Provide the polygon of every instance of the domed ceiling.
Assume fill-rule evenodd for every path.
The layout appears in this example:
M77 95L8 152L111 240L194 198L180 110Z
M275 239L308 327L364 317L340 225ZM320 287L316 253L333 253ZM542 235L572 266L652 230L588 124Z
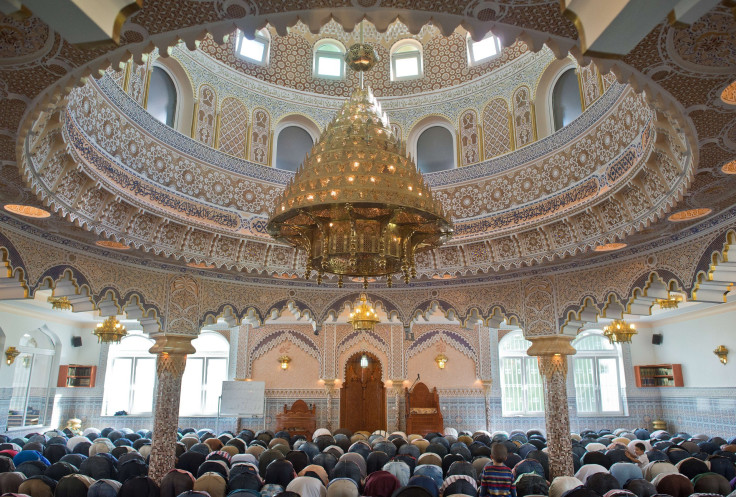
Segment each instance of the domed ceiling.
M733 176L721 172L736 147L736 123L730 106L718 98L732 77L711 72L707 53L697 54L697 41L666 27L650 36L650 44L665 46L668 59L698 58L707 75L698 91L675 93L692 74L673 68L645 71L680 101L654 88L640 92L604 73L613 66L622 81L628 77L610 60L583 67L598 84L579 119L557 132L537 139L533 115L545 73L563 53L542 46L534 35L522 36L489 62L470 67L467 58L466 31L424 21L409 28L396 21L378 29L365 22L365 39L376 46L382 61L366 78L404 142L427 118L442 118L456 128L460 143L466 135L481 143L476 149L459 147L460 167L424 176L455 222L456 235L448 245L417 258L418 274L424 280L460 278L464 281L527 266L562 264L572 255L578 261L653 249L705 218L717 223L733 204ZM136 263L152 260L256 277L292 277L303 272L303 256L267 237L265 223L272 200L292 175L260 161L247 141L238 148L223 148L223 136L246 136L258 124L257 109L267 111L266 136L288 116L301 116L322 130L358 81L350 72L343 82L312 78L312 48L319 39L333 38L348 46L358 39L357 29L347 33L334 19L317 29L302 23L271 28L271 57L267 66L248 63L234 54L236 36L222 37L232 26L201 38L196 51L191 39L170 49L167 55L184 69L200 113L209 105L202 88L210 88L221 123L217 141L198 136L196 118L191 138L154 120L142 107L142 87L134 88L138 69L145 73L159 57L157 52L70 92L64 100L49 102L40 114L25 114L28 100L9 78L3 96L5 129L22 120L18 142L3 141L5 166L0 171L2 202L32 205L51 210L68 221L3 217L5 222L35 225L50 239ZM389 80L390 47L408 37L423 44L424 76L418 80L399 82ZM40 36L35 46L16 47L15 58L64 43L46 33L30 19L13 23ZM717 9L692 28L704 32L721 22L725 13ZM535 26L556 31L558 37L575 36L571 24L561 21L555 26ZM651 53L641 50L627 58L629 64L645 66ZM241 122L226 112L227 103L243 115ZM113 242L130 249L113 256ZM619 253L599 254L605 249L621 249ZM8 69L23 71L20 61ZM127 30L125 37L135 38L135 30ZM502 100L507 108L494 111ZM105 239L107 247L94 246Z

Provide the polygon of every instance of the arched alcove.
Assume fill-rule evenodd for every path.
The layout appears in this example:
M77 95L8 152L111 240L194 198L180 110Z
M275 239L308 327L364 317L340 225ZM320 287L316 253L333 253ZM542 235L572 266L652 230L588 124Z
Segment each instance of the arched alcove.
M418 168L422 173L426 173L456 168L458 163L457 152L457 138L455 129L450 122L440 116L431 116L416 124L409 134L407 142L410 155L414 158Z
M534 94L534 103L537 138L541 139L554 133L554 121L552 109L552 93L558 79L567 71L577 67L575 61L570 57L558 59L551 62L542 74L537 84Z
M191 131L194 107L194 91L189 76L177 60L172 57L160 57L155 60L153 67L157 67L163 69L172 80L176 88L177 94L177 106L176 117L173 128L182 133L190 137Z

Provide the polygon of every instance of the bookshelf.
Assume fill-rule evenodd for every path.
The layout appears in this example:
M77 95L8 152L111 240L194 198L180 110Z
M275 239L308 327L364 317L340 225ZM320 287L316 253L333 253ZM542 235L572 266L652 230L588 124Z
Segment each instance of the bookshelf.
M637 387L684 387L681 364L659 364L657 365L634 366L636 383Z
M74 387L91 388L95 386L96 372L97 366L71 365L60 365L57 387Z

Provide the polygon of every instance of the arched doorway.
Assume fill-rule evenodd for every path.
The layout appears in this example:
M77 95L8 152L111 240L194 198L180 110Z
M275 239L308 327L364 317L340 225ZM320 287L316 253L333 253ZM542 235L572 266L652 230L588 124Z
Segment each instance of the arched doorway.
M369 432L386 429L386 400L382 378L382 370L380 362L374 354L361 352L353 355L348 359L345 369L345 380L342 387L340 401L340 426L352 431L364 430Z

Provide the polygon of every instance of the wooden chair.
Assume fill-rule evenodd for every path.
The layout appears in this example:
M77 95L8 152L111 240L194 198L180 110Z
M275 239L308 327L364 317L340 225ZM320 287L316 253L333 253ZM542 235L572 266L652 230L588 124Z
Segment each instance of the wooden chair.
M428 433L433 432L443 433L444 427L443 418L441 413L439 399L436 386L431 392L424 383L418 382L411 391L405 388L406 412L406 434L420 434L424 436Z
M296 400L290 409L285 403L283 412L276 415L277 431L284 430L289 432L291 436L298 435L304 435L310 442L312 434L316 431L316 408L313 404L310 408L304 400Z

